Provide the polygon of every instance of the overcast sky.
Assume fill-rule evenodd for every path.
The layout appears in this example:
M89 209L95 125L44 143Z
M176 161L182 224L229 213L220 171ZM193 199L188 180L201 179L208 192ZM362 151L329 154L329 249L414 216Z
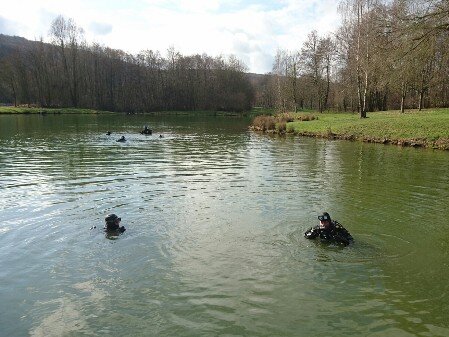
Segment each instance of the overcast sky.
M158 50L164 55L169 47L173 47L184 55L203 53L213 56L234 54L247 65L250 72L263 73L271 71L274 57L278 48L288 50L299 50L308 33L315 29L323 35L335 30L339 23L339 16L337 12L338 0L161 0L2 0L0 15L0 33L20 36L34 40L44 37L44 41L49 41L48 33L51 23L56 16L61 14L67 18L73 18L76 24L84 29L86 39L89 43L97 42L109 47L120 49L133 54L146 49Z

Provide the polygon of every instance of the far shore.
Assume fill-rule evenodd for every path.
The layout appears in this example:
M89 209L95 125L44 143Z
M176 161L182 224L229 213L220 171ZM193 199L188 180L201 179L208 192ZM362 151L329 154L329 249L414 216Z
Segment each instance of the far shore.
M194 111L160 111L138 112L114 112L101 110L78 108L42 108L38 107L16 106L18 107L10 106L0 106L0 114L39 114L43 115L50 114L115 114L138 115L206 115L229 116L240 116L253 114L253 111L242 112L224 111L204 111L200 110Z
M268 133L283 134L290 134L311 137L357 141L415 147L421 147L445 150L449 150L449 109L429 109L424 111L409 110L404 113L398 111L376 112L368 113L368 118L361 119L358 114L346 113L327 113L311 112L287 113L270 116L259 116L255 118L251 129Z
M16 106L18 107L12 106L0 106L0 114L89 114L110 113L114 112L90 109L74 108L42 108L38 107Z
M220 111L163 111L139 113L113 112L100 110L76 108L45 108L21 106L0 106L0 114L84 114L120 114L139 115L143 114L158 115L183 115L236 116L249 115L256 116L251 127L252 130L276 134L288 134L319 138L338 139L405 146L449 150L449 109L429 109L421 111L409 110L404 113L397 111L375 112L368 113L368 118L362 119L355 113L342 113L330 112L322 113L311 111L292 113L282 113L272 115L272 111L254 107L253 111L243 113ZM264 113L269 115L260 115Z

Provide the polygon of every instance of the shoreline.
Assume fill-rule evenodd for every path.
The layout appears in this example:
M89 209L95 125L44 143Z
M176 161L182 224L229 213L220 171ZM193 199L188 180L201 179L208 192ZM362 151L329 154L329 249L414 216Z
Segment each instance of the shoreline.
M258 132L282 135L289 134L297 136L339 140L359 141L368 143L387 144L405 147L426 148L449 151L449 109L429 109L419 112L410 110L402 114L397 111L379 112L370 112L367 119L360 119L357 114L343 113L328 113L306 112L277 114L273 116L263 115L257 115L249 129ZM224 116L233 117L254 115L251 111L242 113L221 111L158 111L137 113L115 112L91 109L73 108L48 108L26 107L0 106L0 115L45 115L74 114L109 114L171 116L205 115L210 116Z
M323 134L318 134L306 132L302 133L289 133L296 136L327 139L332 140L361 141L360 142L381 144L388 145L394 145L403 147L426 148L440 150L449 151L449 138L438 139L437 141L433 141L426 139L416 139L412 138L404 139L398 139L380 138L365 136L357 136L350 134L335 134L331 133L327 135Z
M29 107L25 107L17 106L19 107L9 106L0 106L0 115L4 114L5 115L10 115L14 114L21 115L34 115L39 114L43 115L48 114L111 114L116 112L105 111L92 109L76 108L47 108Z
M195 111L159 111L137 112L118 112L101 110L78 108L48 108L26 107L0 106L0 115L44 115L73 114L111 114L134 115L148 115L161 116L165 115L170 116L205 115L212 116L228 116L232 117L251 116L252 112L250 111L241 112L221 111L205 111L201 110Z
M368 143L387 144L405 147L425 148L449 151L449 109L430 109L421 112L413 111L408 111L402 114L398 111L378 112L370 112L367 119L361 119L357 114L341 113L286 113L273 116L264 116L254 120L250 128L254 131L282 135L290 134L297 136L328 139L359 141Z

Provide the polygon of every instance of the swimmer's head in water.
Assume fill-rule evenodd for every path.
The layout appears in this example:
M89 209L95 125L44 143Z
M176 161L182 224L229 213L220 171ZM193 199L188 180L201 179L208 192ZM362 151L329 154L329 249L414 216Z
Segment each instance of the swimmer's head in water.
M121 221L121 217L120 219L116 214L109 214L107 217L106 215L105 222L108 223L112 224L115 223L116 221L120 222Z
M331 221L330 215L326 212L323 212L323 214L318 216L318 219L321 221Z

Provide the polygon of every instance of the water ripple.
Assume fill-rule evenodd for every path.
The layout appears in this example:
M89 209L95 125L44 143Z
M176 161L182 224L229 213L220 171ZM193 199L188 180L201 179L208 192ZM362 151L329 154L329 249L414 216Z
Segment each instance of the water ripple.
M211 335L304 336L311 335L430 334L447 332L448 298L447 274L448 242L441 222L449 195L447 154L362 144L298 138L271 138L246 132L246 122L221 120L217 124L188 119L184 124L154 120L154 126L164 137L145 137L137 133L148 117L100 116L91 117L57 116L71 122L62 126L48 118L35 120L29 116L39 130L31 134L15 127L0 136L0 207L1 301L0 323L7 335L41 335L62 332L91 335L115 334L185 336ZM317 222L316 215L325 208L355 236L355 244L345 248L304 240L303 232ZM117 213L128 230L112 240L101 230L107 213ZM123 145L115 141L122 133L129 140ZM107 129L114 130L114 137L104 136Z

